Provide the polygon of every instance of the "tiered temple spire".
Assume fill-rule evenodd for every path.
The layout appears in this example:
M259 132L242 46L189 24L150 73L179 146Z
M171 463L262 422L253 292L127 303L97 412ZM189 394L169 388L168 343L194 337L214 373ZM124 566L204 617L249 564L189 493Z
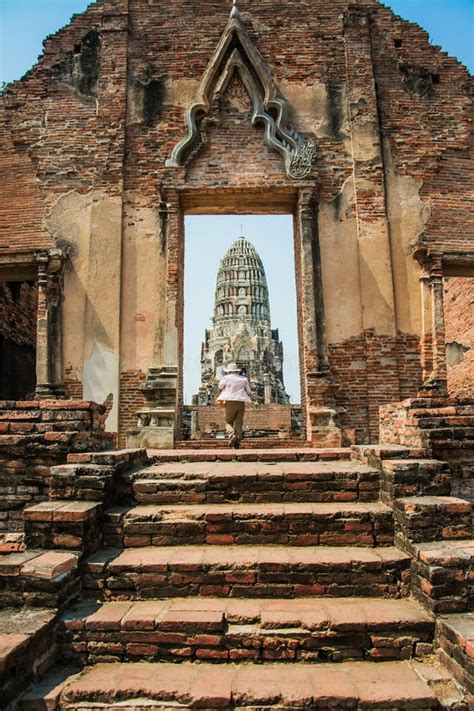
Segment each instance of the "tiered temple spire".
M271 328L268 288L263 263L254 246L241 235L230 247L221 261L217 276L213 320L213 329L206 330L201 355L201 367L202 377L199 393L195 398L199 404L206 404L214 401L217 394L217 382L226 363L234 361L247 372L254 394L254 401L260 403L288 403L289 399L283 383L283 347L279 339L278 330Z

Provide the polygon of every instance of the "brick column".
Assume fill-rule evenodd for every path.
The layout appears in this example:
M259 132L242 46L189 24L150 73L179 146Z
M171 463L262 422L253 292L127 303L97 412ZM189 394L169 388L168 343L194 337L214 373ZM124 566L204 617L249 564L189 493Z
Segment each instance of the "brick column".
M385 190L385 174L378 111L378 106L373 68L369 15L366 8L355 4L349 6L343 18L343 32L346 60L346 70L348 94L348 107L351 129L354 186L363 328L366 342L367 388L370 438L375 442L378 436L379 405L398 400L400 396L400 385L397 366L396 335L396 318L389 229Z

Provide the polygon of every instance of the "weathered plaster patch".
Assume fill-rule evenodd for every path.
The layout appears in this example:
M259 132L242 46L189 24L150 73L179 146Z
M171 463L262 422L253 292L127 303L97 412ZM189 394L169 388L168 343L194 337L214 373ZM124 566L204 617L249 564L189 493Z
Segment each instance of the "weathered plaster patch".
M457 341L452 341L447 343L446 344L446 357L448 366L452 366L464 361L465 353L469 351L470 347L463 344Z
M125 202L123 253L124 270L122 284L121 360L122 371L139 370L146 372L153 363L153 354L159 321L164 311L166 280L166 257L157 206L149 198L136 193L127 192Z
M331 202L323 202L319 205L318 218L326 323L328 343L336 343L350 338L362 332L361 307L358 262L357 234L356 223L353 209L354 201L354 190L353 177L346 180L340 193Z
M421 180L416 180L410 176L397 174L394 170L390 153L385 150L387 207L390 233L392 264L395 292L397 327L401 332L421 334L421 307L419 278L420 270L412 255L413 249L418 242L430 218L431 212L430 205L422 201L420 193L423 184Z
M329 137L334 137L335 130L334 123L334 106L325 83L319 82L312 84L302 84L293 82L281 81L280 86L282 93L292 108L295 128L303 133L312 133L320 138ZM340 115L338 119L337 133L339 138L348 137L348 120L346 108L346 103L343 91L341 91Z
M119 355L106 350L99 344L95 343L89 358L84 358L83 371L83 380L84 398L95 402L103 403L111 393L113 397L112 408L106 421L106 430L110 432L118 432L118 408L119 390L118 373Z
M183 108L187 108L190 103L195 100L196 94L200 84L200 80L180 79L173 79L165 80L165 88L166 104Z

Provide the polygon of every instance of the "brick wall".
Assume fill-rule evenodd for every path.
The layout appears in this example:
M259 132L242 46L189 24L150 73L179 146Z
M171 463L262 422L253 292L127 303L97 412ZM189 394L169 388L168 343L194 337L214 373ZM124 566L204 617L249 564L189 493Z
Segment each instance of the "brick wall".
M421 383L421 368L418 338L400 333L394 338L378 336L372 331L339 343L329 345L329 361L337 383L336 402L340 412L340 420L342 427L356 427L356 442L378 441L379 432L379 406L398 400L400 396L412 394L418 390Z
M474 397L474 277L450 277L445 279L444 286L444 309L448 365L447 369L448 379L448 390L451 395L465 397Z

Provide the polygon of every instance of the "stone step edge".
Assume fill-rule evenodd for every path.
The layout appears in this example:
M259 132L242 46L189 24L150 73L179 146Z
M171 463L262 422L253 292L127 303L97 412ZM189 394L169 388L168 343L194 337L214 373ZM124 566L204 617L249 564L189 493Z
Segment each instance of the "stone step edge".
M201 520L206 518L206 514L216 518L212 520L228 519L229 514L237 514L237 518L245 516L270 518L274 516L299 516L303 514L322 516L334 514L345 515L363 515L390 514L392 510L389 506L380 501L368 502L353 501L349 502L286 502L264 503L260 502L252 503L243 502L183 504L138 504L131 506L119 506L106 509L102 517L106 520L122 521L129 518L134 522L148 522L154 514L177 514L176 521L183 522L188 518L179 518L180 514L186 512L193 515L192 520ZM158 517L155 521L159 523L165 519ZM166 523L172 523L173 519L166 518Z
M199 632L223 631L227 625L235 628L252 626L259 627L264 632L301 628L306 631L349 630L365 631L420 626L434 631L435 619L422 605L412 598L392 599L376 599L360 597L308 598L303 600L282 598L232 598L206 597L174 598L139 601L111 601L99 603L92 598L83 597L77 602L72 604L59 620L60 626L70 630L109 631L144 631L160 629L188 631L192 629Z
M197 462L210 461L260 461L264 462L275 461L279 462L349 460L351 456L351 448L314 448L310 447L292 448L283 448L255 449L251 448L235 450L223 447L222 449L201 449L183 448L172 450L148 450L149 457L157 463L193 461Z
M327 708L340 704L355 709L384 707L415 708L431 711L440 708L435 693L410 662L382 662L374 666L363 662L345 662L338 664L312 665L295 664L247 665L242 666L183 663L179 665L174 664L141 662L122 664L100 664L87 668L72 678L68 678L49 695L49 700L59 702L61 709L78 711L82 706L101 698L105 708L107 704L138 700L171 702L174 708L232 708L242 705L263 704L267 707L299 703L308 707L314 704ZM34 709L34 695L25 696L21 707L23 711Z
M101 572L106 569L129 570L138 567L148 571L161 570L165 567L169 570L187 570L198 569L204 566L212 568L227 566L241 569L257 565L282 566L301 565L306 566L315 564L324 566L343 565L358 563L377 566L392 562L409 564L411 559L410 555L393 546L372 549L350 546L341 547L335 546L320 546L312 548L301 546L288 547L284 545L274 545L210 546L203 544L199 545L158 547L149 546L130 549L108 548L100 549L82 562L82 568L91 572ZM122 556L133 558L133 563L115 563ZM158 559L154 562L145 562L147 554ZM280 562L275 552L282 555ZM340 557L345 553L344 561ZM177 559L178 551L181 559Z

